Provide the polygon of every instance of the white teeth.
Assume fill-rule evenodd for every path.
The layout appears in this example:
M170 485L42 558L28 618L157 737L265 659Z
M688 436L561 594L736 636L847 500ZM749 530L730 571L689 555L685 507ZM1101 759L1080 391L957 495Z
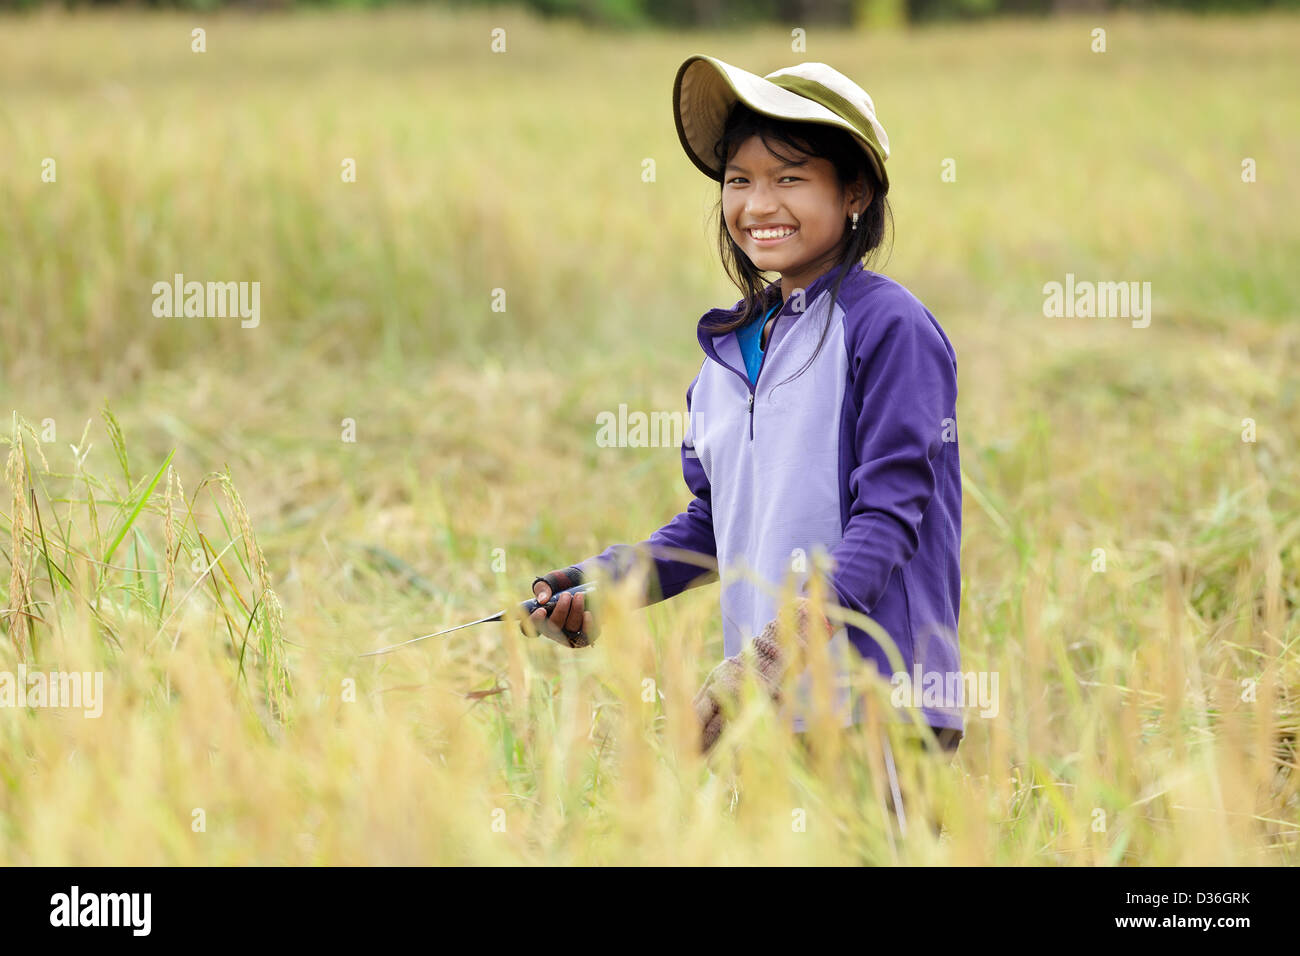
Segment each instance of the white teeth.
M792 234L797 230L785 228L787 229L763 230L750 230L752 237L760 239L770 239L781 238Z

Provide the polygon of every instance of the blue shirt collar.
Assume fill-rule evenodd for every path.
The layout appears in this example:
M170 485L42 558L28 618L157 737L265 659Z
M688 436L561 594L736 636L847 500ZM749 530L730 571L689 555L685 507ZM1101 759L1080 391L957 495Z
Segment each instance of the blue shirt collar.
M705 328L717 322L734 319L744 303L742 299L729 309L713 308L702 316L697 326L697 339L704 352L715 360L720 361L712 340L718 333ZM828 270L816 279L804 290L803 303L805 308L815 302L822 292L834 284L837 276L843 267L835 267ZM777 281L765 287L761 314L766 314L767 310L780 299ZM777 321L788 314L796 317L802 313L793 309L793 298L782 301L781 307L775 315ZM855 261L845 271L845 282L864 268L862 261Z

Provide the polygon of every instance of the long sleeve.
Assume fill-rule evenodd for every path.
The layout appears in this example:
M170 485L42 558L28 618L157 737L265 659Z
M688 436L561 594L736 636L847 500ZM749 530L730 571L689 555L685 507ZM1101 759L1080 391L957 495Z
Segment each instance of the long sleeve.
M694 447L691 431L688 426L681 448L681 460L684 479L693 496L686 509L637 545L614 544L601 553L577 564L585 575L590 575L597 564L602 564L614 580L620 580L632 569L638 551L647 554L653 562L655 573L647 583L647 592L643 599L647 605L671 598L685 590L717 579L715 542L709 482ZM693 392L698 376L686 390L688 421ZM697 556L696 560L685 559L674 552L690 552Z
M894 571L909 562L919 547L921 522L936 489L935 460L944 448L945 436L955 436L956 368L948 343L925 309L917 304L903 302L867 324L856 344L850 341L851 411L856 416L853 431L854 456L848 476L849 514L842 538L830 553L834 563L829 583L841 606L869 616L886 589Z

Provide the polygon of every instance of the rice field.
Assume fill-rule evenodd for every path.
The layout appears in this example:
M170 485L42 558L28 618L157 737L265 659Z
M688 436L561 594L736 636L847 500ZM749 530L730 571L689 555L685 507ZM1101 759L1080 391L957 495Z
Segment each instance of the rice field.
M1300 696L1300 226L1294 170L1300 167L1300 19L1109 15L852 34L810 28L804 51L776 26L701 33L607 34L505 8L484 13L416 9L292 14L43 12L0 18L0 829L0 864L890 864L1103 866L1296 864L1300 845L1297 739ZM811 761L753 697L710 762L695 754L691 698L722 653L716 583L637 611L620 590L607 593L600 641L578 653L492 622L375 658L362 652L487 615L530 597L532 576L649 535L687 504L676 447L603 447L597 417L620 409L678 412L701 359L694 326L705 310L736 301L713 250L715 190L680 149L669 103L676 66L701 51L759 73L821 59L868 89L891 139L892 250L872 266L908 286L937 317L957 350L963 484L962 668L1000 675L997 714L967 713L967 736L951 764L896 750L915 825L899 835L882 809L882 752L872 734L824 735ZM1150 282L1148 320L1044 314L1045 284ZM102 675L70 706L6 698L4 674ZM162 290L181 280L230 289L225 315L189 313Z

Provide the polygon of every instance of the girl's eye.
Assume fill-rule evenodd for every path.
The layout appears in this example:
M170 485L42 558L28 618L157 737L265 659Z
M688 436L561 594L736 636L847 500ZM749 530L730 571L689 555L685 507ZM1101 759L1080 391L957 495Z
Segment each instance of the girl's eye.
M803 181L798 177L790 175L785 176L781 177L781 179L789 179L799 181ZM733 183L744 179L744 177L734 177L726 183L729 185Z

